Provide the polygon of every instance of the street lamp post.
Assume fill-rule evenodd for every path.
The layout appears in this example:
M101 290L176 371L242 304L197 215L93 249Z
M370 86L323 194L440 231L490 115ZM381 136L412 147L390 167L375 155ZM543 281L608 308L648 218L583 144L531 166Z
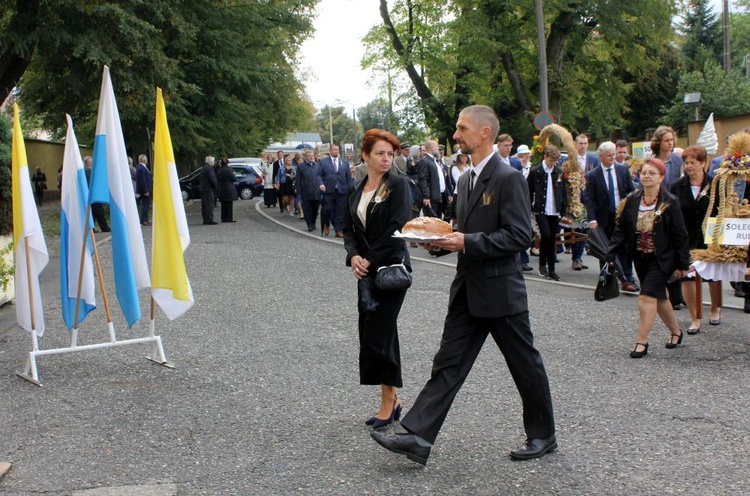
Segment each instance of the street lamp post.
M547 64L546 51L545 30L542 0L535 0L535 15L537 27L538 43L539 74L540 84L540 106L542 112L549 112L548 83Z
M329 122L329 128L330 142L331 146L334 142L333 140L332 119L332 111L330 103L328 106Z
M702 101L700 92L694 92L690 93L685 93L683 97L683 103L687 105L692 105L695 109L695 120L698 121L699 119L699 111L700 105Z

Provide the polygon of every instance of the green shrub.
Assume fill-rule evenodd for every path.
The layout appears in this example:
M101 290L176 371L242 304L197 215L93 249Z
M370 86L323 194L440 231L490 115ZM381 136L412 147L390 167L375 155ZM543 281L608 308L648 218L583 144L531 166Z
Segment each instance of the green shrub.
M13 262L12 256L9 261L6 262L5 255L13 252L13 242L11 241L5 246L0 248L0 292L6 291L9 283L13 277L15 268Z

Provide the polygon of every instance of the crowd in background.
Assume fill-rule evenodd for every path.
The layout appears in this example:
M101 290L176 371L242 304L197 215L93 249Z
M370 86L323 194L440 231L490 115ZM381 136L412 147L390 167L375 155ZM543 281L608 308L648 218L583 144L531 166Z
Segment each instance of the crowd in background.
M588 136L582 134L575 137L576 156L569 157L552 144L534 153L527 144L518 144L513 155L513 138L506 133L498 136L495 147L501 161L521 172L529 185L534 238L528 250L520 254L522 266L525 272L536 271L542 277L557 281L562 280L555 267L569 254L572 271L589 270L585 260L587 251L586 236L592 229L602 229L609 239L613 236L617 223L617 207L630 195L643 189L641 178L642 161L634 161L630 155L628 141L604 142L590 152ZM332 228L340 237L340 224L334 221L343 216L345 192L353 182L360 180L367 174L366 164L360 160L356 163L340 156L338 146L332 145L330 155L321 157L312 149L266 156L263 162L265 207L278 207L281 212L304 220L310 233L319 227L321 235L327 236ZM419 144L401 143L389 172L408 179L412 200L412 217L423 216L436 217L454 224L458 177L472 170L471 157L459 152L447 157L445 146L431 139ZM708 206L711 179L721 161L721 156L708 163L704 148L693 146L684 151L676 147L676 133L668 126L659 126L651 138L652 155L665 165L665 173L659 187L676 197L687 229L686 249L704 248L701 226ZM672 310L688 307L691 325L686 332L693 334L701 330L695 303L695 284L693 279L670 277L666 283L666 292ZM623 244L615 255L622 291L641 293L630 250ZM722 283L710 281L708 286L712 301L708 322L716 326L721 320L720 296ZM745 297L745 310L750 313L750 286L732 282L737 297ZM335 195L330 192L333 159L350 174L339 174L334 181ZM538 257L538 268L531 267L531 257ZM750 195L750 188L745 188L745 199Z

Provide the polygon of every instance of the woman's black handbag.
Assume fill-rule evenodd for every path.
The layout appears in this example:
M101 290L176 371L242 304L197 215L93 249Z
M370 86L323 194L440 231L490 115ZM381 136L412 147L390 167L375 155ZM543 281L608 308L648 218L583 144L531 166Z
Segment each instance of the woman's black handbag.
M611 272L606 264L600 273L599 281L596 287L594 296L596 301L604 301L615 298L619 296L619 286L615 268Z
M408 289L412 283L412 276L403 263L380 267L376 273L375 282L375 286L381 290L401 290Z

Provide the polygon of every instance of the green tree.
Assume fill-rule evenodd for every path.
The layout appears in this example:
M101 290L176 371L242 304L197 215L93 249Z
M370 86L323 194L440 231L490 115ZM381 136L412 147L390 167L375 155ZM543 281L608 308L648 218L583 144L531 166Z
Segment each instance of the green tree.
M384 129L397 134L399 128L395 114L384 99L380 98L372 101L357 110L357 116L364 132L373 128Z
M722 59L723 46L721 25L716 15L713 11L710 0L687 0L683 17L684 21L680 30L683 37L681 51L686 67L690 70L700 70L708 59L712 58L718 60Z
M736 0L734 3L734 11L730 13L730 38L732 57L732 66L745 69L746 65L746 57L750 55L750 0Z
M400 142L408 142L414 145L423 142L428 138L428 134L424 124L424 114L418 100L413 91L400 96L396 101L400 108L395 111L396 118L399 124L399 131L398 135Z
M351 117L347 115L344 107L340 106L324 106L318 113L316 117L316 130L321 136L324 142L330 141L331 124L332 124L333 138L334 143L340 145L347 143L352 143L358 146L362 133L359 123L356 123Z
M290 62L301 42L312 32L311 16L318 0L278 0L273 2L196 0L186 2L125 0L121 2L76 1L0 0L0 28L19 26L16 30L3 29L0 61L29 61L22 76L5 68L0 75L1 84L20 87L20 99L26 112L41 117L45 127L62 136L65 112L74 116L80 141L92 140L103 64L110 66L126 141L133 154L147 150L153 133L155 86L163 88L177 160L190 163L209 152L219 155L247 156L259 152L270 140L278 140L309 119L309 108L302 96L303 91Z
M677 93L670 106L663 108L664 117L662 122L671 126L676 129L678 133L684 133L687 128L687 123L694 120L694 108L684 104L682 100L684 93L691 92L700 92L702 100L699 119L704 119L713 112L716 117L726 117L750 113L750 83L741 71L733 70L729 74L725 74L723 69L716 60L707 60L701 71L694 71L686 73L681 76L677 86Z
M383 25L373 29L364 40L369 51L362 63L367 66L384 66L387 71L399 67L409 79L421 103L428 129L442 141L448 140L453 131L458 111L466 105L478 103L492 106L501 118L501 129L511 131L518 141L529 141L533 132L529 123L539 107L538 63L533 3L526 0L495 2L472 0L394 0L391 5L385 0L379 0ZM675 10L672 0L639 0L618 4L616 9L606 0L559 0L545 2L546 46L549 74L550 110L561 124L574 131L606 135L613 129L623 127L633 82L664 64L648 47L668 45L673 39L671 20Z
M643 137L648 129L656 127L662 118L662 109L670 105L676 94L681 68L679 63L680 57L679 50L670 44L646 48L652 54L652 58L668 61L672 61L676 63L665 63L653 70L637 76L625 72L619 75L624 83L630 87L627 98L627 109L623 115L623 138L636 137Z

